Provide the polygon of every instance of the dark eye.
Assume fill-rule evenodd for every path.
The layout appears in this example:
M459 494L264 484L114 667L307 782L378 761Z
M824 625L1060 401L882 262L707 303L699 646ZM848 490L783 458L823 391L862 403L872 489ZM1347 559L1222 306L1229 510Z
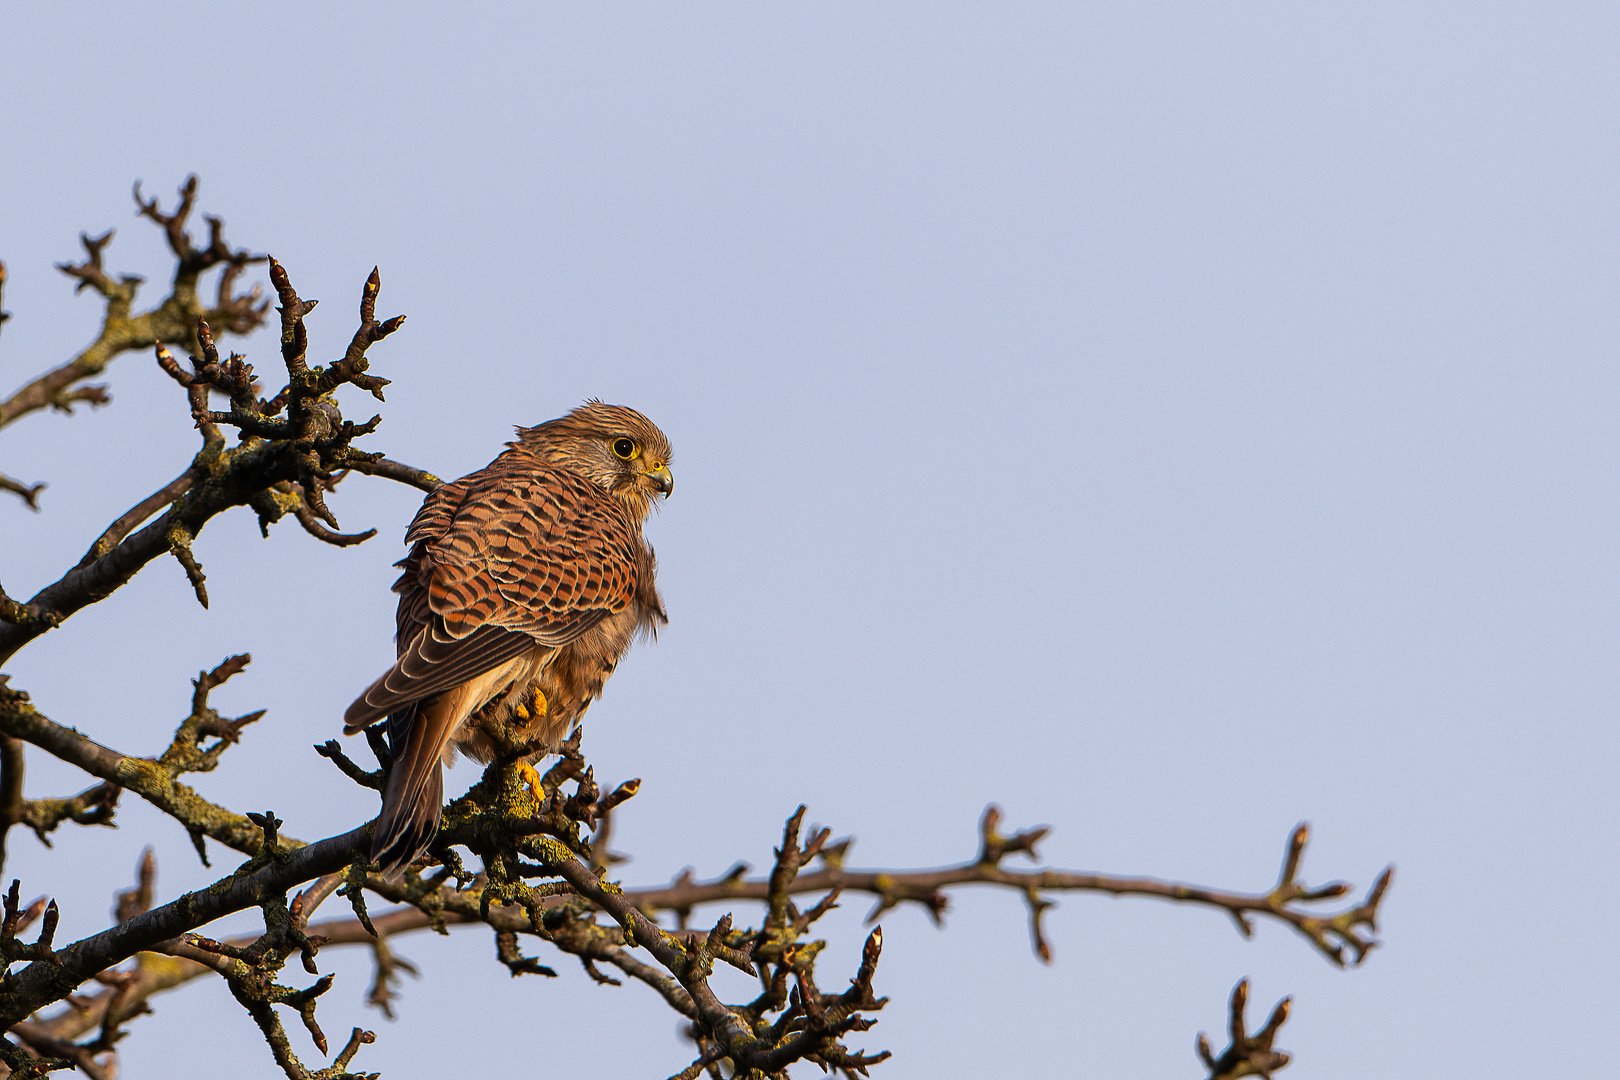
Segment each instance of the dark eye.
M639 449L636 443L628 438L621 437L615 440L612 445L613 452L620 458L626 460L632 459L638 455Z

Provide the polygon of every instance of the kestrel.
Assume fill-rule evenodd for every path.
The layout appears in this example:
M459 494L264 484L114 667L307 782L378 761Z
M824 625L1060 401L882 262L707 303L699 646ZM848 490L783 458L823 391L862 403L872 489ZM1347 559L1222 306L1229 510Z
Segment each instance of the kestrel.
M554 751L580 719L638 633L652 635L667 619L655 585L654 553L642 537L642 525L656 498L671 494L670 449L663 432L635 410L592 401L553 421L518 430L518 438L488 466L430 493L405 534L410 554L398 564L397 662L344 713L346 735L386 720L392 766L373 840L372 857L386 874L403 869L427 848L437 832L443 801L442 768L458 750L487 763L496 751L485 733L466 722L482 709L521 723L524 737Z

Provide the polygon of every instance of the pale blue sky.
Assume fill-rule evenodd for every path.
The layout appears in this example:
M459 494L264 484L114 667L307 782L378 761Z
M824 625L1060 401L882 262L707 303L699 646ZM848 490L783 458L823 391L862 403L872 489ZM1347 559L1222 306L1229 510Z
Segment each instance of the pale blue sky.
M1306 877L1366 883L1395 861L1382 947L1361 970L1339 973L1279 926L1245 943L1219 913L1071 896L1047 917L1056 963L1031 959L1018 897L962 892L941 933L915 910L889 914L878 989L893 1000L861 1045L896 1052L873 1076L1197 1076L1193 1034L1219 1031L1230 985L1249 974L1260 1007L1293 992L1289 1077L1594 1075L1614 1068L1620 939L1606 899L1616 893L1617 367L1620 9L1604 5L1229 3L1085 5L313 5L13 6L0 43L0 258L9 266L0 392L68 357L93 334L98 310L50 266L75 256L77 231L119 227L108 264L162 279L157 231L132 217L131 180L164 197L191 171L234 242L275 254L320 307L310 324L317 357L341 351L365 273L381 265L382 311L410 318L372 357L393 385L373 447L448 476L483 465L510 431L596 396L642 408L671 436L678 493L651 526L672 625L625 662L587 728L599 776L644 778L616 839L638 884L765 860L793 806L857 839L853 863L922 866L969 857L982 805L999 800L1013 825L1052 823L1052 864L1261 889L1293 823L1315 824ZM246 511L214 522L198 542L214 606L204 613L168 561L19 655L8 669L46 713L136 753L157 751L184 710L189 677L235 650L256 655L219 704L269 715L199 788L244 809L272 807L307 839L352 827L374 804L310 751L391 654L391 568L415 495L354 478L331 501L346 527L382 533L358 550L325 549L285 524L263 542ZM362 1007L370 960L328 954L340 980L321 1010L327 1031L378 1027L357 1065L394 1078L530 1067L539 1075L667 1076L689 1061L672 1013L645 988L601 989L565 961L560 980L508 979L483 932L397 942L423 969L390 1025ZM95 415L32 417L0 434L0 472L51 483L40 516L0 503L0 581L24 596L72 562L105 523L184 465L194 441L179 397L144 356L125 356L109 373L115 404ZM51 854L19 835L8 871L64 902L63 938L100 928L146 837L158 835L164 895L207 880L183 834L129 800L121 832L64 830ZM124 1044L125 1077L278 1076L253 1027L221 986L201 982L159 1000ZM824 986L854 972L862 902L830 919ZM35 760L30 794L63 794L79 779ZM232 343L273 371L273 336Z

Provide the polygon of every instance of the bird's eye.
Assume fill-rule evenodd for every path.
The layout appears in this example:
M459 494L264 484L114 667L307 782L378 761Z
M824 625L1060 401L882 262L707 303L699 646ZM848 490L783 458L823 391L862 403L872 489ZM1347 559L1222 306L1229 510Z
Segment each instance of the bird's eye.
M631 439L622 437L615 440L612 445L613 452L621 459L630 460L637 456L639 452L639 446Z

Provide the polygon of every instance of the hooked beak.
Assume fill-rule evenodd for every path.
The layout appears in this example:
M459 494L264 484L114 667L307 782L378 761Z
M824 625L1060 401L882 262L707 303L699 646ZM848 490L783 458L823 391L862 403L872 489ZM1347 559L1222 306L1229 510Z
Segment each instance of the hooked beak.
M673 487L672 474L666 465L660 464L648 470L645 474L652 482L657 491L667 498L672 493Z

